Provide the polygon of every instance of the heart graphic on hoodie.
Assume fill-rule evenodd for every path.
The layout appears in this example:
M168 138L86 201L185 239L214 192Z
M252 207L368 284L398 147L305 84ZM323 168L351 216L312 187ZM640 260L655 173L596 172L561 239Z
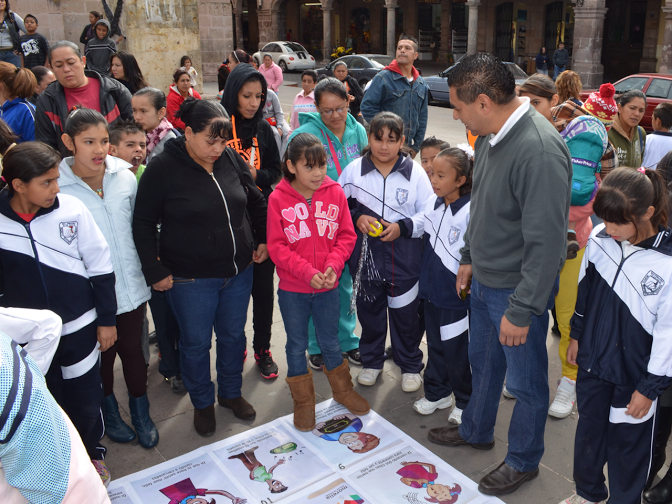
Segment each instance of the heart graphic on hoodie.
M292 223L294 223L296 219L296 213L295 209L290 207L286 209L282 210L281 214L284 218Z

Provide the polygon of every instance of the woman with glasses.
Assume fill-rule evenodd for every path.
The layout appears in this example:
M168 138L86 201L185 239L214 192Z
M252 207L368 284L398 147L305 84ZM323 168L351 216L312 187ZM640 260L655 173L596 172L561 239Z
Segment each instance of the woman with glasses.
M311 133L321 140L327 154L327 176L333 180L337 180L343 170L350 163L361 156L362 150L368 145L368 141L365 128L348 112L350 101L349 95L343 83L332 76L319 81L314 90L315 104L318 112L299 113L299 127L293 131L290 139L301 133ZM341 314L339 322L339 339L342 352L347 353L350 363L361 364L359 352L359 338L353 334L356 323L356 314L348 314L352 289L352 279L347 264L339 280L339 287ZM321 352L316 340L314 327L311 322L309 329L309 364L311 368L318 370L322 369L323 363Z

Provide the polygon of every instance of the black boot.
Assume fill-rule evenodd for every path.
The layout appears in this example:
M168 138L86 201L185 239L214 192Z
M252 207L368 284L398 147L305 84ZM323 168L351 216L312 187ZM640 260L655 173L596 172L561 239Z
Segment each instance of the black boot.
M668 471L662 480L654 487L643 494L643 502L646 504L672 504L672 470L668 470Z
M129 394L129 403L132 419L132 423L135 428L140 445L145 448L152 448L159 442L159 434L157 429L149 414L149 402L146 392L142 397L134 398Z
M658 413L658 422L657 422L652 460L650 474L645 487L645 491L650 488L657 474L664 465L666 458L666 449L672 428L672 407L660 407Z
M135 432L125 423L121 417L116 399L113 393L103 399L105 404L104 413L105 434L114 441L120 443L125 443L133 441L136 437Z

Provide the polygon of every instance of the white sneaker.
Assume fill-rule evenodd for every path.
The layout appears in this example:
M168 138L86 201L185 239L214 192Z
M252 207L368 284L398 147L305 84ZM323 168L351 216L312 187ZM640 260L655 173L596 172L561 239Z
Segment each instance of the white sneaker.
M358 383L362 385L370 386L374 385L379 375L382 371L382 369L378 369L364 368L358 377Z
M565 418L571 414L576 400L576 382L568 378L563 376L559 382L555 398L548 411L549 415L556 418Z
M462 421L462 416L463 410L457 407L455 407L451 413L448 420L449 423L457 425L461 425Z
M508 399L515 399L515 396L509 392L505 385L504 385L502 393L505 398Z
M414 403L413 408L415 411L423 415L429 415L433 413L438 409L442 410L451 407L453 403L452 396L449 396L434 402L430 401L424 397L420 399Z
M423 381L421 375L417 373L402 373L402 390L405 392L414 392L420 389Z
M607 501L603 501L597 502L589 501L576 494L575 494L569 498L562 501L558 504L605 504L606 502Z

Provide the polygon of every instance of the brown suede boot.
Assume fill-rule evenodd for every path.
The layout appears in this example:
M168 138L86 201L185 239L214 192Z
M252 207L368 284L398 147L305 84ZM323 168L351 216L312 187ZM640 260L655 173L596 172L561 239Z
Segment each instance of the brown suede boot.
M348 360L344 359L342 364L331 371L324 369L324 371L327 376L331 386L334 400L346 407L350 412L356 415L366 415L370 410L369 402L354 390L352 380L349 369Z
M294 401L294 425L297 430L304 432L308 432L314 429L315 425L315 395L312 372L309 368L308 373L304 375L285 378L288 384Z

